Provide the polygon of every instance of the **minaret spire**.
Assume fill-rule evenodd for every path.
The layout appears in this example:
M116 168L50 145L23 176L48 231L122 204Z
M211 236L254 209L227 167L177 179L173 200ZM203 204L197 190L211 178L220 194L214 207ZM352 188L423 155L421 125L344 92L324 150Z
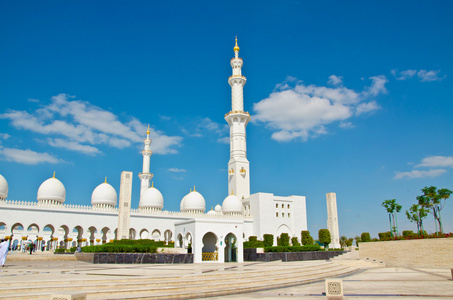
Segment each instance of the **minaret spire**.
M230 63L233 75L229 77L228 82L231 87L231 96L232 110L224 116L230 127L230 159L228 165L228 191L242 199L250 197L250 188L249 161L247 160L246 143L246 126L250 120L250 116L248 112L244 112L243 95L243 88L246 82L246 78L242 74L242 70L243 60L239 56L239 48L236 36L234 50L235 56Z
M145 140L144 141L144 149L142 152L143 157L143 161L142 172L137 176L139 177L141 181L141 185L140 196L149 188L151 179L152 179L154 174L150 173L150 158L152 154L152 152L150 149L151 142L152 142L149 136L150 134L149 125L148 123L148 128L146 132L147 135Z

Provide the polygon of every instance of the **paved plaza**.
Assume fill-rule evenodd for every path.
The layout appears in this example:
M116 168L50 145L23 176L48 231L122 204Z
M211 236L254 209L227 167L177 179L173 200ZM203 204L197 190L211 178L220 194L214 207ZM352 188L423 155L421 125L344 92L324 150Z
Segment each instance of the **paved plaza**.
M73 255L56 255L44 253L30 255L21 253L9 255L5 268L0 269L0 299L50 299L50 294L65 293L87 293L87 299L217 299L269 299L282 298L325 299L324 278L329 277L341 278L343 283L345 299L398 299L402 297L408 299L453 299L453 284L450 268L431 269L387 268L379 264L352 259L335 259L331 261L283 262L253 262L218 264L176 264L172 265L152 264L135 265L131 264L93 264L77 261Z

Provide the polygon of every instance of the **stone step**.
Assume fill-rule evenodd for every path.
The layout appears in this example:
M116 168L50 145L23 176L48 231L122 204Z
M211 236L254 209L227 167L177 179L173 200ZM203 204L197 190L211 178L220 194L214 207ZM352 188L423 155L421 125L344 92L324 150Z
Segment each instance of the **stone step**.
M31 282L25 281L4 282L0 287L0 291L9 287L18 287L25 286L29 287L43 285L41 284L51 285L66 284L64 285L85 284L119 283L130 282L136 282L140 277L143 283L152 284L157 284L161 283L165 276L153 277L147 277L135 276L131 278L113 279L95 279L83 280L85 279L70 280L63 278L59 280L36 280ZM265 274L271 274L275 275L288 273L289 270L293 270L299 273L302 269L297 267L293 268L287 268L283 270L261 271L253 271L255 272L244 270L248 267L246 266L240 268L236 267L231 269L231 273L225 274L206 273L201 275L194 275L192 274L178 277L170 276L169 278L180 280L196 280L205 279L214 280L218 278L223 278L227 276L231 276L236 278L241 275L247 278L261 277ZM308 271L312 269L320 270L324 269L328 269L332 267L330 263L324 263L310 265L303 268L304 271ZM78 274L82 274L85 272L73 272ZM265 264L271 264L271 262Z
M140 278L135 278L136 283L121 283L117 279L114 283L104 284L89 284L89 281L85 281L82 285L72 284L67 284L64 286L56 286L45 284L38 287L1 289L0 298L4 298L27 299L30 295L34 295L33 299L48 299L51 293L61 291L83 292L89 294L89 299L105 299L111 297L114 299L121 297L128 300L132 297L149 297L150 295L163 298L171 296L170 295L183 300L188 295L196 294L198 298L201 292L216 295L244 292L244 289L251 291L262 289L266 289L273 286L279 286L293 282L300 282L304 280L318 280L321 278L336 276L352 272L358 269L347 267L342 267L341 265L328 268L318 268L309 272L308 268L299 268L290 270L286 269L284 273L274 274L271 276L264 274L252 278L247 274L223 274L223 276L217 276L216 280L211 276L198 276L189 280L169 280L162 282L158 285L148 286L149 282L145 282ZM229 286L234 286L234 292L228 289ZM254 279L251 284L250 279ZM221 281L221 285L217 284Z

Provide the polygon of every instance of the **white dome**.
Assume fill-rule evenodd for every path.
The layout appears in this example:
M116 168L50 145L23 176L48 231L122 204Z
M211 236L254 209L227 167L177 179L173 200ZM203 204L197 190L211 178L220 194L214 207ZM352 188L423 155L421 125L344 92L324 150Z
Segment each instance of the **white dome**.
M161 210L163 208L163 204L164 202L163 197L160 191L154 187L150 187L141 195L139 204L139 208L143 208L147 207L152 208L156 208Z
M191 192L185 196L181 202L181 211L197 211L204 212L205 210L205 200L203 196L199 193L197 191L193 191Z
M0 174L0 199L5 199L7 198L8 190L8 184L5 178Z
M57 179L54 177L48 179L41 184L38 190L37 196L37 200L40 201L46 201L63 203L65 200L66 193L64 185Z
M227 214L230 213L243 213L242 202L237 196L233 195L228 195L230 196L226 197L222 204L222 211Z
M222 206L219 204L218 203L215 207L215 212L219 213L220 212L222 211Z
M217 213L212 209L206 214L209 215L217 215Z
M97 186L94 190L91 197L91 202L92 206L103 205L107 205L115 207L117 203L117 194L115 190L111 185L106 182Z

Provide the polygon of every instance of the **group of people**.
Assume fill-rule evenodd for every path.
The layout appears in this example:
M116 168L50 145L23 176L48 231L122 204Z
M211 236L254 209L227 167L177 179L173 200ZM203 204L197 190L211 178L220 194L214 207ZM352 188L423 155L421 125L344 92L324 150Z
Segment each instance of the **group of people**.
M3 266L1 267L5 267L5 263L8 252L10 249L10 243L11 239L2 239L0 245L0 264Z

